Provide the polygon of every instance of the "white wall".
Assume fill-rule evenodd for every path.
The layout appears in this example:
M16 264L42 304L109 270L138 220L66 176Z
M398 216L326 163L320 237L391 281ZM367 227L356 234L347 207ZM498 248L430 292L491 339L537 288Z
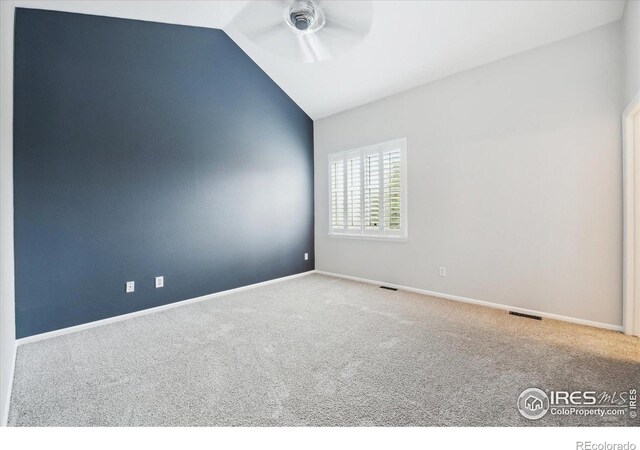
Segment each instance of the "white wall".
M6 424L15 357L15 326L13 240L13 177L12 173L13 123L13 33L14 11L13 2L0 2L0 164L0 423Z
M628 0L626 4L623 18L624 46L624 94L625 106L629 103L640 90L640 0Z
M613 325L621 325L621 192L622 30L619 22L423 86L316 122L315 126L316 262L317 269ZM328 238L327 157L328 153L407 136L409 223L409 242L401 243ZM438 277L438 266L447 266L447 278Z

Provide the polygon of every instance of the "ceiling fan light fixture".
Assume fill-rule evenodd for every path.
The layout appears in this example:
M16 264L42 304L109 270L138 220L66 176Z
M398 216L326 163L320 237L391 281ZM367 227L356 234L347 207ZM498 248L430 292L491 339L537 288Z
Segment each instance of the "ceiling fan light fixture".
M297 34L308 34L316 32L324 26L325 22L325 18L321 8L312 0L295 0L285 12L285 21L290 28Z

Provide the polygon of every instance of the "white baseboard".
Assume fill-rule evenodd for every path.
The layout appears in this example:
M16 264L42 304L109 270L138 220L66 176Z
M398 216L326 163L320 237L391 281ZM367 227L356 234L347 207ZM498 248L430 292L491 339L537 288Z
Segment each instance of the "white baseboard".
M21 338L17 340L17 345L21 345L55 337L84 330L117 322L182 306L208 300L214 298L231 294L288 280L308 275L315 272L314 270L266 281L219 292L198 297L175 302L164 305L108 318L79 325Z
M598 322L507 305L442 293L374 280L319 270L312 270L306 272L237 288L181 301L96 321L26 337L16 340L16 346L51 338L58 336L117 322L198 302L243 291L308 275L314 273L376 285L383 285L411 292L457 301L489 307L496 309L511 311L543 317L550 319L595 327L615 331L622 331L623 326ZM15 365L15 349L14 351L14 367Z
M2 415L0 426L4 427L8 426L9 412L11 398L14 378L16 361L17 347L17 342L14 343L12 350L11 366L10 370L9 381L9 387L6 400L3 406Z
M517 307L459 296L436 292L373 280L319 270L316 270L316 273L329 276L351 280L369 284L382 285L417 293L440 298L484 306L502 310L512 311L567 322L621 332L624 328L620 325L616 325L598 322L566 316Z

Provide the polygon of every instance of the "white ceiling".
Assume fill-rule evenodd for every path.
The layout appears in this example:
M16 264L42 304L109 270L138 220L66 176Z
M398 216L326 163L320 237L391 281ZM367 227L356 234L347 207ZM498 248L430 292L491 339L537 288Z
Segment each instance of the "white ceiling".
M404 90L577 34L622 19L625 0L559 0L553 1L525 0L521 1L373 1L373 23L370 33L358 47L337 58L314 64L296 63L268 53L231 29L226 30L233 40L304 110L315 120L385 97ZM246 5L246 1L58 1L27 0L15 2L17 6L30 7L225 29L233 17Z

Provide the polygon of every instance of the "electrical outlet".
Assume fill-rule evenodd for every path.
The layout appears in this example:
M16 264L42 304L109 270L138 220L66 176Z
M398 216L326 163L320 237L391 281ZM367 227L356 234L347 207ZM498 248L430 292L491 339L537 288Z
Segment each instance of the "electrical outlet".
M441 266L440 268L439 266L439 275L442 277L446 277L446 267Z
M127 282L126 283L126 293L131 293L135 291L135 282L133 281L129 281Z
M309 255L310 254L306 253L304 255L304 260L308 260L309 259Z
M164 286L164 277L162 276L157 276L159 277L155 277L155 286L156 288L160 288Z

